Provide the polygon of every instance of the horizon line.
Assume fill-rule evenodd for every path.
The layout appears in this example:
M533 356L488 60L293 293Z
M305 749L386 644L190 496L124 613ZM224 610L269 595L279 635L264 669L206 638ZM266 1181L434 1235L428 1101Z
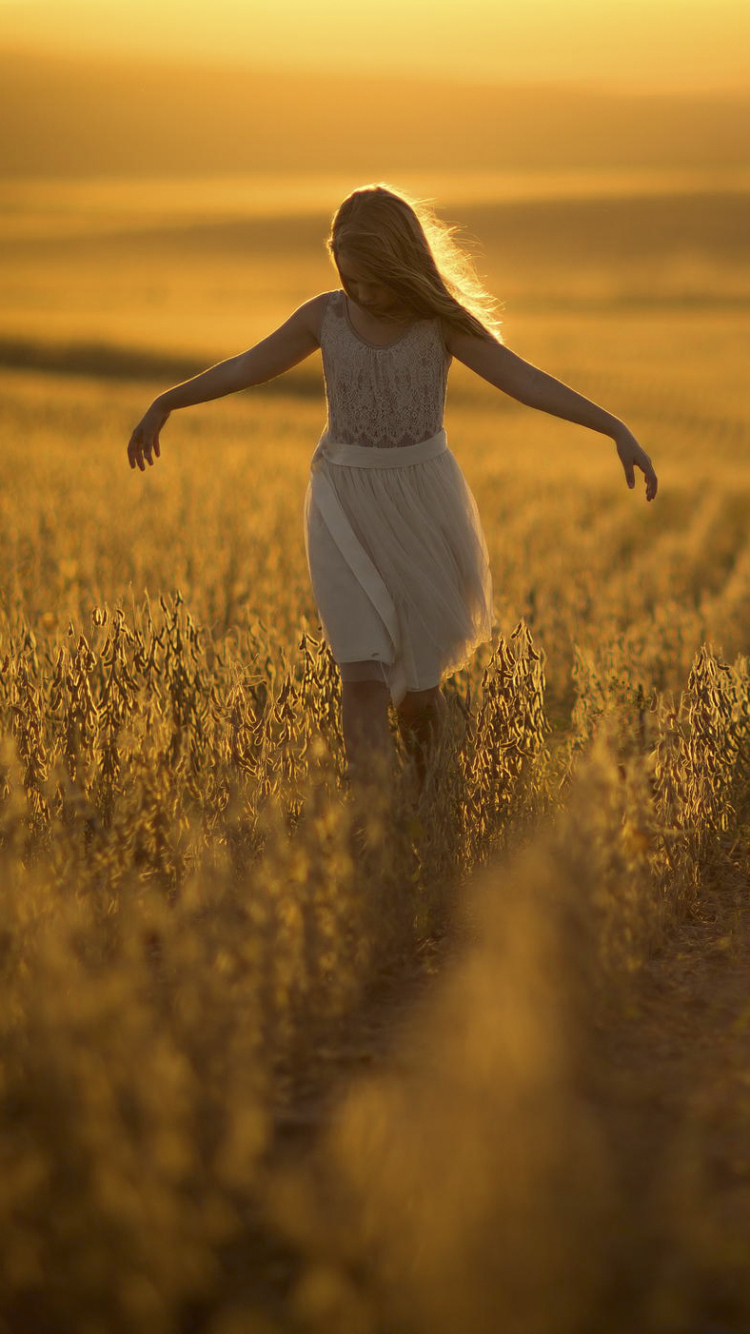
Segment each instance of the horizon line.
M101 49L78 50L16 44L7 46L0 43L0 59L17 58L73 65L147 66L153 69L168 69L175 72L203 71L223 74L336 79L344 83L362 79L381 85L385 83L434 85L437 80L455 87L520 91L568 92L615 98L630 97L654 97L668 99L712 98L750 100L750 89L743 79L729 85L725 79L715 84L661 84L648 80L617 84L588 77L530 77L513 79L482 74L479 78L453 69L436 69L433 74L420 70L413 73L398 68L380 72L368 66L348 66L344 72L339 66L266 63L256 59L246 62L234 57L223 59L217 56L201 58L197 53L176 57Z

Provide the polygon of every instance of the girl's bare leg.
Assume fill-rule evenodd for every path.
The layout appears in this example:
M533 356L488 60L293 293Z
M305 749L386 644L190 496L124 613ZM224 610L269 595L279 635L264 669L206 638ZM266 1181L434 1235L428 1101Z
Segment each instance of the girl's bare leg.
M408 753L415 761L420 787L423 787L431 759L444 730L448 708L442 689L438 686L429 690L418 692L408 692L398 709L399 729Z
M375 681L342 681L342 725L350 778L359 788L375 782L387 772L394 755L388 715L389 692L384 683Z

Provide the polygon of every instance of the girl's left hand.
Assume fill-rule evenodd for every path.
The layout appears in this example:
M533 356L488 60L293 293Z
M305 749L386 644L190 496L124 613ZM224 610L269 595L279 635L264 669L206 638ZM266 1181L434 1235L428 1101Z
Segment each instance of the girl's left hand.
M131 469L138 468L144 472L146 464L153 467L154 457L160 458L160 433L170 414L155 402L149 408L133 431L128 446L128 457Z
M638 468L644 473L646 485L646 501L652 501L656 495L658 484L657 476L649 457L629 430L624 426L613 436L618 454L624 468L627 485L632 489L635 485L634 467Z

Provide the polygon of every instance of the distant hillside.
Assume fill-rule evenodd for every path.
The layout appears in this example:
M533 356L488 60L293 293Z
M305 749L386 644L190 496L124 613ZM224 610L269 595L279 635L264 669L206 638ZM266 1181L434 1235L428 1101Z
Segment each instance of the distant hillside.
M51 57L0 52L0 174L6 176L254 172L266 170L347 171L378 177L405 169L497 169L617 166L698 167L747 164L750 153L750 96L624 95L556 87L468 87L441 81L318 76Z

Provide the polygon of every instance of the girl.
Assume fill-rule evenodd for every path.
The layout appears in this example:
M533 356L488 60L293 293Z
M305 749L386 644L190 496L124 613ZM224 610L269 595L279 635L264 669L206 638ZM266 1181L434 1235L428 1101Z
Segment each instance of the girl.
M645 474L646 500L656 496L657 480L651 461L623 422L510 351L499 336L493 300L479 282L471 262L430 208L383 184L356 189L336 211L327 245L342 286L303 303L283 325L257 345L158 396L134 430L128 448L130 466L142 470L160 456L160 432L173 410L211 400L275 378L321 348L328 409L327 427L314 454L305 505L305 536L309 569L323 627L342 676L342 722L350 774L365 776L370 764L392 753L388 713L389 695L397 710L401 733L424 779L429 750L440 734L446 709L441 677L459 668L492 632L492 589L486 546L474 499L448 446L442 424L448 368L454 356L499 389L523 403L605 434L613 440L631 489L636 466Z

